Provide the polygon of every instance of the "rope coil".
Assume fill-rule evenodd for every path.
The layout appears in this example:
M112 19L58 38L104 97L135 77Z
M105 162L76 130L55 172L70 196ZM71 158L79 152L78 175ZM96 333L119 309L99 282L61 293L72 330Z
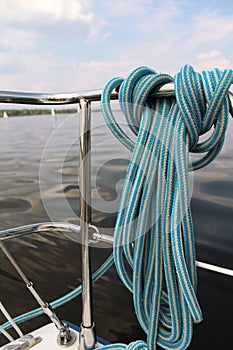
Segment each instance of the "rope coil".
M139 67L130 74L127 79L114 78L105 87L102 97L102 111L107 124L112 132L124 146L133 152L127 172L115 229L114 248L114 259L117 271L123 283L133 294L134 306L139 323L147 335L147 342L137 341L127 345L118 344L120 349L145 349L154 350L158 344L164 349L186 349L190 344L192 337L193 323L199 323L202 319L202 314L196 295L197 282L196 273L194 236L190 203L191 198L188 181L188 171L199 169L212 161L219 153L223 145L230 108L228 95L228 91L233 81L233 70L221 71L217 69L209 72L196 73L192 67L185 65L174 79L166 74L159 74L147 67ZM136 136L136 142L125 133L116 121L111 109L110 100L111 92L120 85L119 102L129 127ZM162 85L174 81L176 98L165 98L150 99L150 95L159 89ZM188 152L205 153L201 158L191 164ZM208 131L214 126L213 134L205 141L198 143L200 136ZM104 349L117 348L115 344Z

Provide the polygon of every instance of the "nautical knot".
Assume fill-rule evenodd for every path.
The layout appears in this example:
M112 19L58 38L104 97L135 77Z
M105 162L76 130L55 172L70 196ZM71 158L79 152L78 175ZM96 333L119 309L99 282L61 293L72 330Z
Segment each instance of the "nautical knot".
M157 345L165 349L187 349L192 339L193 324L202 321L202 314L196 295L197 281L194 236L190 203L190 192L188 170L198 169L206 165L215 158L223 146L229 113L232 112L228 92L233 80L233 70L226 70L222 72L218 69L208 72L196 73L192 67L186 65L174 78L167 74L157 73L149 67L138 67L126 79L114 78L105 86L102 96L102 111L107 124L112 132L132 153L123 188L114 234L114 260L118 274L125 285L133 294L134 307L139 322L147 337L147 341L138 341L128 344L115 344L106 346L102 349L155 350ZM111 108L110 98L113 89L119 89L119 104L131 131L136 137L126 133L117 122ZM174 93L159 93L161 87L169 82L174 84ZM190 165L189 152L205 154ZM206 139L200 142L200 137L208 132Z
M218 155L222 148L224 141L227 126L230 104L228 92L233 81L233 72L229 69L222 72L218 69L208 72L203 71L201 74L195 72L191 66L186 65L178 74L175 78L175 86L176 98L182 118L184 122L189 139L189 151L196 153L207 153L204 157L192 165L194 169L200 168L206 165L214 159ZM198 144L199 137L209 131L213 127L213 133L204 141Z

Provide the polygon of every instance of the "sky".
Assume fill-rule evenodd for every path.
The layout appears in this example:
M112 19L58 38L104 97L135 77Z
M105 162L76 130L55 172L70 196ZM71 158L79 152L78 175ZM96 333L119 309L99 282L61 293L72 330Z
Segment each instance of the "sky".
M122 0L113 1L106 0L0 0L0 90L7 90L41 92L67 92L91 89L102 88L111 77L118 76L127 76L136 66L147 65L159 72L174 74L186 63L191 64L196 70L211 69L215 67L222 69L233 68L233 0Z

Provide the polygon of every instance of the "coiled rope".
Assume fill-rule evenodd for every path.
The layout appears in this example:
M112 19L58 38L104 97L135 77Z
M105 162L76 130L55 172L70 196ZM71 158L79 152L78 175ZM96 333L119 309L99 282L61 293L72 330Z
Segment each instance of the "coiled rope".
M112 132L126 148L133 152L127 172L115 229L114 244L114 259L117 271L124 285L133 293L134 307L139 322L147 337L147 342L137 341L128 345L120 344L108 345L103 349L155 350L157 345L165 349L186 349L190 344L192 338L193 324L202 321L202 314L196 295L197 282L196 273L194 237L190 204L190 198L188 178L188 171L200 169L210 163L219 153L223 145L230 108L228 93L230 86L233 82L233 70L215 70L208 72L196 73L191 66L185 65L174 79L166 74L159 74L147 67L140 67L133 71L126 79L114 78L105 87L102 97L102 110L107 124ZM113 90L119 87L119 104L129 127L136 136L136 141L126 134L117 122L111 110L110 97ZM161 86L174 81L175 91L175 98L166 97L150 98ZM204 134L213 127L212 135L203 142L198 143L200 135ZM191 164L188 152L205 154Z
M191 341L193 323L201 322L202 314L195 294L196 288L196 274L194 242L191 213L189 203L188 170L201 168L211 162L221 150L224 140L229 111L233 114L233 110L227 95L230 86L233 82L233 73L230 69L222 72L217 69L210 72L195 73L191 67L185 66L174 79L166 74L159 74L147 67L140 67L133 71L125 81L121 78L114 78L105 87L102 98L103 115L112 133L133 153L128 169L115 230L114 255L115 264L120 277L129 290L133 293L135 309L139 322L147 335L147 342L139 340L128 345L120 344L107 345L102 349L152 350L156 349L156 343L165 349L186 349ZM137 137L136 143L124 132L116 121L112 112L110 102L111 91L120 86L119 102L131 130ZM155 93L162 85L174 81L175 87L175 98L166 98L151 99L150 95ZM52 302L51 305L54 309L81 294L81 285L71 292ZM93 283L108 270L114 261L112 254L92 276ZM15 323L20 323L43 314L43 310L39 308L14 318ZM190 165L188 151L206 154L199 160ZM214 131L209 139L198 144L198 137L209 130L214 126ZM8 329L12 325L7 321L1 328Z

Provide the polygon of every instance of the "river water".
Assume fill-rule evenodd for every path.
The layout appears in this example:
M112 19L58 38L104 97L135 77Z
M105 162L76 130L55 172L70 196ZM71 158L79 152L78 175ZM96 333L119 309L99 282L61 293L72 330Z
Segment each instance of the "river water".
M79 195L78 174L79 170L78 141L79 128L77 115L64 115L8 118L0 120L0 207L1 229L51 220L78 223L79 211ZM192 208L195 229L197 260L233 269L233 171L232 167L233 141L233 123L230 119L225 146L220 156L207 168L197 171L193 177ZM8 241L6 245L34 285L47 301L51 301L72 289L80 283L81 272L80 263L80 244L72 241L65 236L48 233L41 235L37 234ZM92 216L93 224L99 227L101 231L112 234L124 177L130 155L111 135L103 121L100 112L96 111L93 115L92 188ZM232 278L203 270L198 269L198 295L205 321L195 327L194 336L191 349L226 349L232 346L233 283ZM93 287L94 306L94 318L98 336L112 342L127 342L144 337L134 314L131 295L121 283L113 266ZM1 252L0 257L0 275L1 299L13 316L17 315L37 306L11 266ZM81 321L81 297L56 310L59 316L79 325ZM92 248L94 271L111 252L111 247ZM42 317L22 324L22 328L26 333L46 320Z

